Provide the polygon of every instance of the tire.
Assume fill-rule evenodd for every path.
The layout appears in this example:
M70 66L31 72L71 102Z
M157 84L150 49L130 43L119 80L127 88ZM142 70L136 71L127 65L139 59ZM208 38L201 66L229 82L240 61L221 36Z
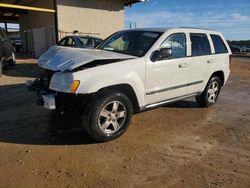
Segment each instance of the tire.
M206 88L205 89L201 95L197 96L196 97L196 102L202 107L208 107L214 105L217 101L222 85L221 79L219 77L215 76L214 76L212 77L211 77L207 84Z
M116 91L110 90L98 94L95 96L90 104L89 112L87 116L83 122L85 129L88 133L95 141L102 142L113 140L121 136L127 129L131 121L133 112L133 108L131 103L129 99L123 94Z

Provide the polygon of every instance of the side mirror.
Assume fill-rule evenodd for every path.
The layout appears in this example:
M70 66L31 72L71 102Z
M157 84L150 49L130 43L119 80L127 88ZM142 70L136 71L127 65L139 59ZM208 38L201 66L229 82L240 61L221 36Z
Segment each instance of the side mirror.
M152 53L151 57L151 61L155 62L156 61L167 59L171 57L172 53L172 49L170 48L161 48L157 50Z

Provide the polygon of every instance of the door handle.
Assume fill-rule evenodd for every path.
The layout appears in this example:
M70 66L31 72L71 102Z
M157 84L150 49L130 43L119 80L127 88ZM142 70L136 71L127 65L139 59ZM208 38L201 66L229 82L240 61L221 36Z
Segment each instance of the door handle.
M188 64L186 63L181 63L183 64L179 64L179 68L184 68L188 66Z
M212 60L207 60L207 62L208 64L213 63L215 62Z

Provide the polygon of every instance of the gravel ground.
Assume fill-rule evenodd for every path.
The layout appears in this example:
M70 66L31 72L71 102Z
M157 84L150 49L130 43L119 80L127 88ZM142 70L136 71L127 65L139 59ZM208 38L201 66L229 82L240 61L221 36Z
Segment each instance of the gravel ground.
M26 90L24 82L37 76L39 71L34 59L30 59L23 56L18 59L16 67L8 68L0 80L0 187L86 187L193 187L250 187L250 59L234 58L231 68L232 72L227 84L223 89L216 105L209 108L199 108L193 98L162 107L135 115L127 132L120 138L114 141L106 143L95 143L81 128L81 120L76 117L68 117L63 120L51 121L52 113L35 104L36 98L35 94Z

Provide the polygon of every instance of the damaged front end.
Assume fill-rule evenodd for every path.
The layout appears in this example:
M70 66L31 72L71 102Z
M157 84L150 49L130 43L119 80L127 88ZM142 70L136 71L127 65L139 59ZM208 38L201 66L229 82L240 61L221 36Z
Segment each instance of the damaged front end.
M39 105L43 105L47 108L50 109L54 109L56 108L55 104L55 100L52 99L52 97L48 97L54 95L56 92L49 89L49 85L52 77L54 73L54 71L52 71L44 69L42 73L41 74L40 78L33 80L35 81L29 80L26 81L26 85L29 91L34 91L36 92L38 97L37 104Z
M40 78L33 81L29 80L25 83L30 91L36 91L38 97L37 104L42 105L46 108L51 110L70 111L82 112L87 100L92 94L76 92L78 87L80 84L80 80L75 80L74 76L75 72L82 71L86 69L90 69L98 66L102 66L113 63L120 62L126 60L136 58L133 56L127 55L95 49L81 49L69 48L57 46L53 46L38 59L38 64L43 70Z
M35 91L38 97L37 101L37 105L39 105L43 106L47 109L51 110L55 110L56 109L62 113L71 111L72 112L76 112L80 114L83 110L90 95L86 94L65 93L63 92L56 91L49 88L52 77L56 72L44 69L39 79L35 79L34 81L30 80L26 81L26 85L29 91Z
M29 80L26 81L26 85L29 91L35 91L38 97L37 101L37 105L44 106L44 108L51 110L56 110L63 114L63 113L71 111L71 112L75 112L80 114L82 112L85 105L89 96L91 95L87 94L80 94L61 92L54 90L52 90L49 88L51 80L52 77L55 72L48 70L44 70L40 78L33 80L35 81Z

